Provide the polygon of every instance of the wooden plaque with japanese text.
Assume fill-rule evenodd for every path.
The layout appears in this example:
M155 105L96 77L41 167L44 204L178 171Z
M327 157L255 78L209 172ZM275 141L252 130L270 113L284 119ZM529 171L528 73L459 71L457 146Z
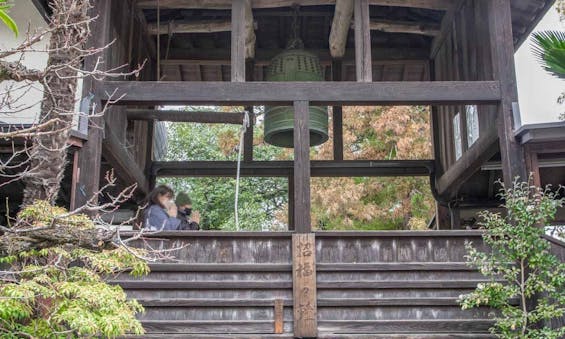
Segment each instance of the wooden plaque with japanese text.
M293 271L293 293L294 305L293 309L294 315L294 336L304 338L313 337L317 337L317 304L316 281L315 246L315 236L312 232L305 234L292 234L292 241Z

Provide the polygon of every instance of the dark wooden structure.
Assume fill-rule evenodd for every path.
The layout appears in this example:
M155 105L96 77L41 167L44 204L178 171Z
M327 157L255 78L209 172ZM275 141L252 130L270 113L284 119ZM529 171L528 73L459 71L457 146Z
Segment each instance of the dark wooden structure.
M156 247L190 244L177 254L181 262L155 264L149 277L137 281L125 276L116 281L148 308L141 321L157 337L173 333L186 337L216 333L217 338L261 336L371 338L387 337L397 334L419 337L487 337L489 322L485 310L465 313L455 303L456 296L475 287L482 278L463 264L464 241L481 239L475 231L312 233L310 215L310 176L429 176L438 205L437 229L461 228L461 209L491 207L495 201L494 181L502 177L508 184L515 176L525 178L542 156L536 146L523 146L524 134L515 135L517 107L513 54L554 1L546 0L183 0L95 0L92 13L98 15L91 44L98 47L116 41L104 54L107 67L147 63L139 78L85 83L84 97L94 93L93 102L100 103L122 97L105 117L93 122L105 129L90 129L76 157L73 206L79 206L98 188L104 163L114 168L124 185L137 183L140 195L148 192L158 176L235 176L235 162L163 162L154 160L153 139L156 121L183 121L213 123L241 123L242 115L161 111L156 106L206 104L248 107L277 103L294 107L294 162L260 162L253 159L252 127L245 140L242 176L288 176L290 187L291 233L232 233L212 232L160 234ZM343 161L342 107L355 105L431 105L434 159L402 161ZM285 49L296 5L300 5L300 35L307 50L320 56L326 82L264 82L268 60ZM308 105L333 106L334 161L309 161ZM86 67L96 61L85 60Z

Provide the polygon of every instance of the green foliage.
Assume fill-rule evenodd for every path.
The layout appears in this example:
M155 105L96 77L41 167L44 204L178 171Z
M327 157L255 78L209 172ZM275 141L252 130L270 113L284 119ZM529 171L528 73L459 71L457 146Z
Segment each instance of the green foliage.
M13 5L9 4L7 0L0 0L0 21L2 21L17 37L19 33L18 27L15 21L9 16L8 11Z
M144 251L131 248L117 247L116 249L97 252L78 247L67 245L23 252L9 257L0 258L0 262L11 264L10 270L2 274L0 281L0 338L57 338L100 337L111 338L129 333L142 334L143 328L135 316L144 309L136 300L128 300L122 288L105 282L105 278L126 271L135 276L139 276L150 272L147 263L139 258L144 255ZM62 208L53 207L42 200L20 211L18 221L24 220L34 227L49 225L55 220L57 225L80 227L95 227L86 215L67 216L67 211Z
M560 78L565 78L565 31L543 31L533 33L533 50L540 63L544 68L547 71L553 75Z
M312 178L312 219L314 228L329 230L342 229L385 230L392 229L425 229L433 211L434 201L429 188L429 179L424 177L399 177L395 178ZM349 160L398 159L422 159L431 157L431 144L429 128L429 111L424 107L348 107L344 115L345 158ZM168 149L166 160L236 160L239 143L239 126L172 123L168 125ZM284 178L242 178L240 190L240 224L244 230L278 229L283 228L287 222L288 181ZM170 185L177 191L188 191L193 201L193 208L201 212L201 226L205 229L234 230L234 206L235 180L231 178L161 178L160 182ZM257 112L257 123L254 129L254 160L292 160L292 150L272 146L264 143L261 112ZM328 160L333 158L333 147L331 141L311 149L311 158L317 160ZM203 110L203 107L190 107L186 109ZM207 107L204 110L215 109Z
M236 160L239 144L239 126L186 123L172 123L167 126L168 143L166 160ZM193 208L201 212L201 220L200 225L202 229L214 229L231 230L235 229L234 207L235 199L235 178L216 178L204 177L202 178L161 178L160 182L172 186L175 192L184 191L189 193L193 203ZM240 178L239 213L240 227L245 230L277 229L284 226L276 220L276 214L287 201L287 183L285 178ZM274 160L284 156L284 149L266 145L261 142L257 142L254 148L254 160ZM262 140L262 128L254 128L256 140ZM200 109L194 106L190 109Z
M482 306L488 306L498 310L495 320L495 326L490 330L500 338L519 339L561 338L565 333L565 327L554 329L544 327L542 323L565 315L565 265L550 253L550 244L543 238L544 226L554 217L558 207L563 206L563 199L558 199L555 193L522 183L515 182L512 189L502 190L501 196L505 199L506 216L497 213L485 212L481 214L484 230L483 239L489 250L483 252L468 244L468 263L477 269L491 281L479 285L475 291L467 295L462 296L460 301L463 309L467 309ZM532 307L532 299L539 297L537 304Z

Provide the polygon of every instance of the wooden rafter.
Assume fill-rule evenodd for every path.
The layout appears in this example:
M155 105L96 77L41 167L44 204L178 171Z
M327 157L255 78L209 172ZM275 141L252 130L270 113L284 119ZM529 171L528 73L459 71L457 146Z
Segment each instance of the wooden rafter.
M231 0L160 0L160 4L161 8L176 9L231 9ZM368 4L373 5L399 7L405 7L431 9L438 10L446 10L451 6L452 0L370 0ZM305 6L332 5L337 2L335 0L252 0L252 8L267 8L290 7L297 3L304 7ZM140 8L156 8L155 0L142 0L137 3Z
M330 53L333 58L342 58L345 54L347 39L353 15L353 1L349 0L337 0L329 39Z
M425 35L432 36L436 36L440 34L440 29L439 25L431 24L426 24L418 22L395 21L379 20L370 20L370 29L390 33L403 33Z

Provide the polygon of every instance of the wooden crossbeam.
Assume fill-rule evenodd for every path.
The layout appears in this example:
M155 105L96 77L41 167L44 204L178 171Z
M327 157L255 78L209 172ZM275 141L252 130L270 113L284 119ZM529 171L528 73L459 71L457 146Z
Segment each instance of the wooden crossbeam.
M192 65L228 65L231 63L230 56L230 49L191 49L193 50L171 48L169 52L169 59L162 59L160 64L173 65L183 64ZM385 48L375 47L371 49L371 54L373 61L389 62L408 61L418 61L427 62L429 54L429 50L425 48ZM274 56L283 52L283 49L257 49L255 52L255 64L258 66L264 66L268 65ZM308 49L309 52L317 55L323 65L329 65L333 58L328 49ZM348 62L353 60L355 56L355 49L346 49L343 56L344 62Z
M440 29L439 25L427 23L413 22L399 21L377 20L370 20L370 29L390 33L400 33L415 34L431 36L436 36L440 34Z
M144 172L137 164L130 152L128 152L124 146L109 128L106 128L105 134L105 138L102 143L104 157L116 171L116 175L124 181L126 185L130 185L137 184L137 189L146 194L149 193L149 182L146 177Z
M160 7L170 9L231 9L231 0L160 0ZM450 8L451 0L369 0L369 4L373 5L397 7L424 8L424 9L445 10ZM298 3L301 7L325 5L332 5L336 3L336 0L302 0L298 1L294 0L252 0L252 8L269 8L290 7ZM156 8L156 0L141 0L137 3L140 8Z
M153 35L161 34L182 33L207 33L231 31L231 20L207 20L205 21L200 21L182 22L172 21L167 23L163 23L159 26L155 23L148 24L148 32Z
M438 104L442 105L457 104L481 104L498 103L501 97L499 81L446 81L424 82L376 82L368 83L346 82L249 82L242 83L226 82L183 82L115 81L100 82L97 91L98 97L104 101L114 98L120 97L119 105L139 104L148 105L179 104L213 104L230 106L237 105L260 105L267 104L288 105L297 100L305 100L314 105L405 105Z
M357 161L310 161L310 172L313 177L363 177L386 176L426 176L433 172L433 160L399 160L389 161L385 160ZM236 175L237 163L232 161L159 161L152 164L152 174L156 176L203 177L232 177ZM250 161L241 164L241 175L247 177L288 177L292 175L294 165L292 161Z
M227 112L205 111L190 111L168 110L144 109L127 109L126 112L128 120L154 120L176 122L210 123L236 124L241 125L243 121L243 113L239 112Z
M436 182L436 186L437 190L440 195L454 195L462 184L467 181L470 177L478 171L482 165L492 157L497 151L496 147L498 139L496 128L493 125L489 130L484 132L476 142L442 175Z

